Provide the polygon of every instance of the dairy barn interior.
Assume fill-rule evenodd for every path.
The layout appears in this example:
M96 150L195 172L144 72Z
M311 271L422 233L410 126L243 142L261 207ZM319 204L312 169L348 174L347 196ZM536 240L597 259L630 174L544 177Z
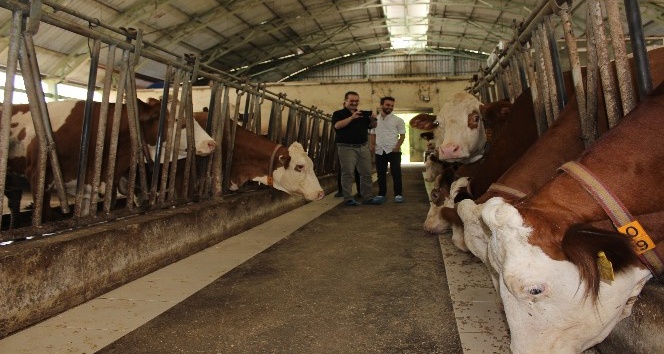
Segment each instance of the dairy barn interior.
M0 353L551 353L663 353L664 255L662 136L664 132L664 5L661 1L461 0L0 0L1 45L0 202ZM406 133L401 149L402 200L395 199L394 170L387 172L385 202L352 206L340 197L337 129L332 113L343 108L348 90L360 95L359 109L380 113L382 97L394 97L394 114L403 119ZM459 149L472 138L478 154L462 156ZM372 195L379 194L377 165L372 164ZM503 122L491 115L489 107L507 107Z

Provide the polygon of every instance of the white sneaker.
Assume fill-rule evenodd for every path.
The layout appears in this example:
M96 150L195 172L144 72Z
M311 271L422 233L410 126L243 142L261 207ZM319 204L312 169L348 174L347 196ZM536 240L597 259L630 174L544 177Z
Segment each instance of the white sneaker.
M394 199L396 203L403 203L404 201L404 197L402 195L398 195L394 197L396 198Z

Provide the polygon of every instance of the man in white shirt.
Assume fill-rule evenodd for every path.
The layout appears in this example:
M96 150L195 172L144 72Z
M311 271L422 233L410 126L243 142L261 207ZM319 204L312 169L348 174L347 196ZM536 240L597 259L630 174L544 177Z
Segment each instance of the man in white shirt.
M395 198L395 202L400 203L404 202L402 187L401 164L401 146L404 141L406 132L404 120L400 118L392 113L394 106L395 98L387 96L380 99L380 113L378 117L377 126L370 130L370 149L375 155L376 168L378 180L379 191L378 195L385 197L387 193L387 168L389 162L392 178Z

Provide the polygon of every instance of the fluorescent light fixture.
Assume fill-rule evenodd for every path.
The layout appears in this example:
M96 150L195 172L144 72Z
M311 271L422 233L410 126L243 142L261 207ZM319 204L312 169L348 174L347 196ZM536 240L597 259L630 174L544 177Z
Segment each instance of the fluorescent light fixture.
M426 0L381 0L386 17L386 22L390 35L391 45L393 49L414 49L425 48L427 43L427 34L429 23L428 18L430 1Z

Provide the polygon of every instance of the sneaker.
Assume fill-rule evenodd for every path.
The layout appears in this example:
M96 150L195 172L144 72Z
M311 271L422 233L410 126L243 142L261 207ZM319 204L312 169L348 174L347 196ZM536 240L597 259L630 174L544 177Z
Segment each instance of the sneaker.
M343 197L343 193L339 191L340 192L335 193L334 196L335 198L339 198Z
M364 201L363 204L369 204L378 205L382 204L385 200L385 197L383 196L376 196L374 197Z
M353 199L349 199L349 200L344 201L344 205L349 206L358 206L361 204Z
M404 201L404 197L400 195L395 196L395 199L394 199L396 203L403 203Z

